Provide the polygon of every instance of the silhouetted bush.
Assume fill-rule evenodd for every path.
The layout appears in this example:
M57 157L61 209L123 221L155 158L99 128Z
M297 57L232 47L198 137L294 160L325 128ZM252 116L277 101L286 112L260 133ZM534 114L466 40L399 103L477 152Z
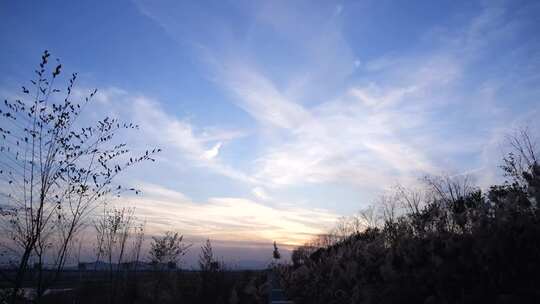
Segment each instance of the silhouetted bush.
M380 227L367 229L329 246L323 247L313 252L313 248L300 248L293 252L292 265L281 268L281 277L289 295L298 303L540 303L540 211L537 205L540 180L540 167L535 161L519 178L499 186L494 186L486 193L472 188L462 195L447 196L447 191L435 195L417 212L410 212L392 220L388 220Z

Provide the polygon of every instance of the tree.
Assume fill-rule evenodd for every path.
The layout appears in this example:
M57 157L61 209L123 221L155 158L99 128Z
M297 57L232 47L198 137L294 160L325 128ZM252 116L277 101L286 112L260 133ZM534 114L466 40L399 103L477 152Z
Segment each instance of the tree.
M307 245L303 245L293 249L291 256L291 260L294 267L298 267L309 261L311 254L313 254L318 248L313 246Z
M531 137L529 130L526 128L521 128L515 132L506 136L506 140L511 149L511 150L503 159L503 164L501 167L504 172L506 177L510 178L510 182L514 183L516 186L525 187L528 185L524 173L531 173L533 168L538 164L538 147L535 139Z
M166 266L168 268L176 268L176 267L182 256L184 256L191 245L183 245L183 236L175 232L168 231L161 237L152 237L152 241L150 251L149 253L151 262L157 269L163 270L163 266Z
M273 247L274 247L273 252L273 259L277 260L276 261L280 259L281 257L281 255L278 249L277 244L274 240Z
M139 192L132 188L125 188L115 183L115 178L127 168L137 163L148 160L154 161L153 156L159 149L147 151L142 155L134 157L124 143L114 143L115 135L122 130L138 129L137 125L130 123L121 123L118 119L106 117L89 126L81 126L79 117L86 111L97 90L92 91L82 102L73 101L73 92L77 76L76 72L69 79L69 84L64 92L54 87L63 66L58 62L52 70L48 69L50 53L45 51L30 87L22 86L22 93L28 100L5 101L0 112L0 180L4 183L0 189L2 204L1 216L3 233L9 237L3 244L4 250L16 259L17 271L13 285L12 302L15 301L31 258L37 259L39 278L38 286L42 286L42 266L45 259L51 260L55 271L52 281L57 278L65 265L74 238L98 203L111 195L119 195L125 191ZM38 297L44 289L38 287Z
M372 205L360 210L358 216L361 221L364 225L366 229L369 228L373 228L377 227L378 223L378 219L377 210L375 206ZM383 210L383 218L389 218L394 216L395 212L395 205L390 202L386 196L382 196L380 200L381 205Z
M211 243L209 239L207 239L205 243L205 245L201 246L201 253L199 256L199 266L202 272L211 272L218 271L220 268L219 262L215 260Z
M202 303L217 303L225 300L226 293L224 289L224 275L223 277L224 264L217 261L214 255L210 239L207 239L205 243L201 248L201 253L199 256L200 278L201 282L199 300Z
M144 222L134 227L134 235L131 254L131 261L135 263L134 264L133 270L136 274L137 270L137 269L140 259L140 255L145 236L145 230L146 222Z
M176 268L182 256L184 256L191 245L183 245L183 236L175 232L167 231L163 236L159 237L154 236L152 239L151 245L149 253L151 262L155 269L155 277L153 296L153 301L157 303L159 300L161 286L163 282L163 271L167 269L171 270Z
M98 253L96 263L101 255L107 258L109 269L109 283L111 287L110 296L110 303L114 302L121 268L127 250L128 240L135 229L134 208L112 208L114 209L104 211L103 215L94 225L98 239Z

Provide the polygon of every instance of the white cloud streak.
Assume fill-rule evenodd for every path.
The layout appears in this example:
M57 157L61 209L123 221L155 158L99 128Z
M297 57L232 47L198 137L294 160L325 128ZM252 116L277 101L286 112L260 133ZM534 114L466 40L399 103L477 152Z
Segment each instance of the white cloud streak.
M163 152L160 157L160 161L169 163L181 167L187 166L201 167L220 175L244 182L251 183L255 182L252 177L223 163L219 157L220 151L225 143L230 142L242 137L246 136L246 132L239 130L230 130L216 127L200 128L186 120L167 113L160 102L151 98L141 95L132 94L120 88L111 87L98 91L98 98L93 115L97 117L102 114L115 116L126 121L134 122L140 126L140 132L124 139L136 141L137 145L148 146L156 146L162 148ZM77 96L84 96L85 90L77 90Z
M291 30L288 22L300 17L275 9L270 12L263 10L263 21L271 24L279 35L290 36L320 33L324 37L338 37L329 44L322 38L309 48L322 51L322 56L313 56L309 69L305 69L301 89L294 80L281 89L283 79L272 79L269 73L247 61L224 57L214 60L224 64L216 70L219 82L237 97L237 104L262 125L265 133L275 131L282 140L275 141L256 161L255 177L269 187L289 186L310 183L340 182L361 185L384 186L395 182L412 183L423 174L439 174L448 164L441 160L455 155L457 146L463 151L478 150L480 139L477 132L459 134L460 138L446 138L440 136L448 120L444 115L445 107L467 107L467 102L455 102L455 98L463 99L465 93L456 91L468 66L478 58L490 41L502 40L513 27L503 23L501 9L488 7L461 31L447 35L447 39L436 38L438 47L426 54L393 58L386 56L367 65L368 70L383 73L367 85L353 84L332 99L324 100L318 104L307 107L305 98L310 90L317 90L321 84L312 76L321 73L319 67L329 60L337 63L329 77L342 82L350 75L353 64L342 65L342 57L353 63L351 49L343 38L339 22L330 23L319 20L320 25L309 23L313 27L306 33L304 28ZM483 119L489 119L490 112L486 111ZM484 108L478 114L483 115Z
M153 184L142 184L141 188L144 194L142 197L134 197L115 202L120 205L135 205L139 217L147 221L149 234L155 234L174 229L191 238L209 238L220 241L270 242L275 241L282 244L299 245L318 234L323 233L332 226L338 216L334 213L326 210L317 210L292 207L271 207L249 199L232 197L213 197L202 203L194 202L182 193Z

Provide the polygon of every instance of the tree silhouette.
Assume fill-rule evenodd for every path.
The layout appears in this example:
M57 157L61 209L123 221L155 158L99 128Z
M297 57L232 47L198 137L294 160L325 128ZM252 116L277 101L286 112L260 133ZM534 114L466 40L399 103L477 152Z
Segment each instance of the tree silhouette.
M273 248L273 259L277 260L276 261L280 259L281 257L281 255L278 249L277 244L274 240L273 246L274 250Z
M4 235L8 236L3 243L4 253L12 258L12 262L17 264L17 273L13 283L12 302L15 301L30 260L36 258L38 267L38 298L43 290L42 266L47 256L56 271L52 280L58 277L66 262L71 244L87 218L99 203L112 195L119 195L125 191L140 192L133 188L126 188L115 183L115 178L127 168L143 161L154 161L153 155L160 149L150 150L139 156L133 156L125 143L114 143L115 136L119 131L137 129L137 125L121 122L117 119L106 117L89 126L80 126L80 117L86 111L91 111L90 104L97 91L92 92L80 102L72 100L77 77L76 73L71 76L64 92L54 86L63 68L58 59L55 67L49 70L50 53L45 51L29 87L23 86L22 93L27 99L5 100L1 110L0 135L0 179L2 183L0 189L2 226Z
M224 268L224 264L216 260L211 243L210 239L207 239L205 243L201 248L201 252L199 256L200 278L201 285L200 287L199 296L201 303L215 303L226 300L221 298L224 296L224 278L223 274Z
M199 266L201 271L206 272L211 272L218 271L220 266L218 261L215 260L211 243L209 239L207 239L205 243L201 248L201 253L199 256Z
M176 268L178 263L183 255L184 256L191 245L187 245L183 244L183 236L175 232L167 231L163 236L159 237L156 236L152 237L152 241L149 253L151 263L159 269L161 269L166 266L168 268Z

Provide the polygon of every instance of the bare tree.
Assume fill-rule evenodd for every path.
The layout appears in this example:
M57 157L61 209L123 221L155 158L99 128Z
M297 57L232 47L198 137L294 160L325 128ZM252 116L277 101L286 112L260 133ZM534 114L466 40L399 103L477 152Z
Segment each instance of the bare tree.
M330 233L334 235L337 239L342 240L347 237L351 234L349 222L349 217L344 216L340 216L337 220L333 228L334 229L331 229Z
M311 240L307 242L306 246L312 247L315 248L323 248L331 246L335 244L339 241L335 234L331 233L328 233L324 234L320 234L316 236Z
M420 214L421 208L426 202L426 195L424 189L412 188L406 188L400 184L395 187L395 193L393 201L400 204L404 208L406 213L415 215ZM435 188L439 191L445 191L441 185L437 184ZM450 190L451 196L455 196L455 191ZM454 186L448 188L452 189L458 189ZM434 182L436 181L433 179L431 180Z
M358 215L360 220L361 220L365 228L373 228L377 227L378 223L377 212L377 208L373 205L372 205L359 211Z
M97 266L101 259L105 251L104 244L107 222L106 220L107 216L107 211L106 204L103 204L103 210L100 216L97 217L97 220L94 220L93 225L95 229L95 233L96 241L94 249L95 254L96 258L94 265L94 270L97 270Z
M145 230L146 222L136 225L134 228L133 242L131 252L131 261L134 263L133 270L136 274L137 270L137 269L140 259L140 255L145 236Z
M520 186L524 187L528 184L524 177L524 173L530 173L535 165L538 165L538 145L534 138L531 137L528 128L522 128L506 136L506 140L511 149L511 150L503 159L504 164L501 166L504 171L506 176L510 178L515 183Z
M79 118L95 95L96 89L80 103L72 101L77 74L73 74L62 99L57 95L63 92L54 86L63 66L59 63L51 70L47 69L51 53L44 51L35 78L31 81L33 89L22 87L22 92L29 100L5 101L0 112L0 155L0 198L2 202L2 227L5 231L4 247L17 255L17 272L13 287L11 299L15 302L31 258L37 257L40 272L46 255L49 254L55 270L54 278L58 277L66 262L74 237L81 229L82 225L100 200L112 194L117 195L127 190L138 192L134 189L127 189L114 183L116 176L128 167L145 160L153 160L152 155L160 150L147 151L139 157L129 156L131 152L124 144L113 144L114 137L121 129L138 129L136 125L129 123L120 123L117 119L106 117L92 126L78 126ZM51 246L54 240L57 246Z
M338 218L335 225L330 234L334 235L337 241L341 241L347 238L352 235L356 234L362 231L366 228L367 224L363 217L362 212L365 212L367 210L361 210L358 214L354 214L350 216L343 216Z
M429 191L431 191L433 198L441 202L448 204L452 203L467 196L469 194L476 190L471 180L471 177L467 175L458 175L454 176L444 175L442 176L426 176L424 179ZM415 201L410 204L414 207ZM409 205L409 202L405 203Z
M110 297L110 303L114 302L117 288L117 284L123 264L129 238L134 227L134 208L124 208L116 209L105 210L103 214L95 224L96 234L98 236L100 244L98 250L98 261L100 256L104 256L108 260L109 282L111 288Z

